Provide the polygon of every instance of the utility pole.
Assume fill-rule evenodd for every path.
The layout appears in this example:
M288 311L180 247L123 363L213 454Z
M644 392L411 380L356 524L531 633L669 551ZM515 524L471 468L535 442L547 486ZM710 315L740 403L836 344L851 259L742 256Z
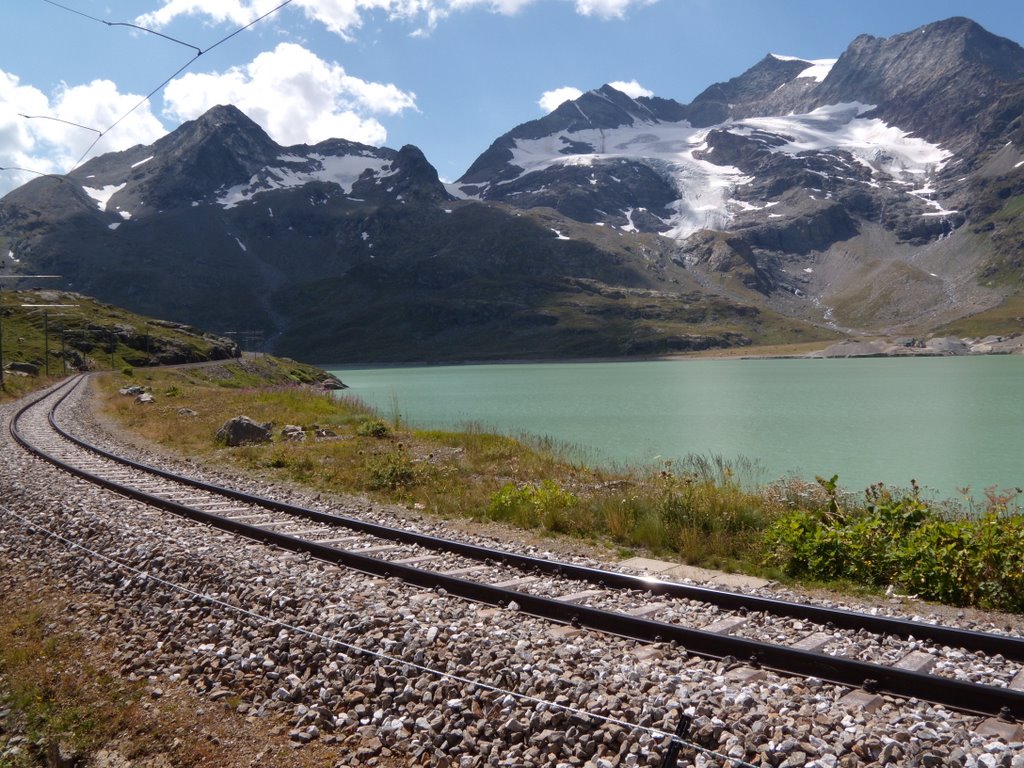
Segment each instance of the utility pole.
M48 378L50 374L49 355L49 328L48 324L49 310L57 308L71 308L81 306L77 304L21 304L20 307L29 308L39 308L43 309L44 323L44 355L46 375Z
M0 283L0 390L4 390L6 384L5 379L3 353L3 328L2 324L3 314L2 291L2 283ZM0 275L0 281L5 280L40 279L53 279L60 278L60 275L14 275Z

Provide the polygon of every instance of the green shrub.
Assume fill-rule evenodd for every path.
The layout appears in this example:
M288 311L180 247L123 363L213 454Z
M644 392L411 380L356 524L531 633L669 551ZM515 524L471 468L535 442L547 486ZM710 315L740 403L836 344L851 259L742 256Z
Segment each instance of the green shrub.
M366 460L366 467L369 478L368 485L371 490L395 490L412 485L416 479L416 469L404 447L400 446L394 450L372 455Z
M369 419L359 423L356 427L356 434L360 436L374 437L380 439L386 438L392 435L391 427L384 421L380 419Z
M863 507L842 510L833 497L818 511L797 510L783 515L765 534L766 562L780 567L787 576L829 581L848 581L879 589L892 585L926 599L952 604L1017 611L1024 610L1024 517L1015 504L1019 493L989 494L989 508L978 517L950 517L943 509L922 500L918 486L913 482L909 491L896 493L880 484L867 489Z
M519 487L512 483L507 484L493 495L488 506L486 513L489 519L512 522L524 528L533 528L542 527L548 530L559 532L568 532L576 527L571 512L579 507L579 498L572 493L563 489L551 480L545 480L538 485L527 485Z

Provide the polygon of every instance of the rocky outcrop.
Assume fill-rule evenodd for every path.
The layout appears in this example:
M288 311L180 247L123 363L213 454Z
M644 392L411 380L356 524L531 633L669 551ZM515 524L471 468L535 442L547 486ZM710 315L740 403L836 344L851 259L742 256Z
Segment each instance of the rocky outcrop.
M970 19L955 17L887 38L862 35L853 41L818 88L811 93L803 106L811 108L840 101L854 101L877 106L876 114L888 122L955 150L967 148L982 127L976 117L1001 94L1006 85L1024 77L1024 50L1015 42L992 34Z
M246 416L242 415L228 420L215 434L218 441L230 447L236 447L242 445L263 443L272 441L272 422L258 423Z
M285 425L281 430L281 437L284 441L295 442L306 441L306 433L303 427L298 425Z

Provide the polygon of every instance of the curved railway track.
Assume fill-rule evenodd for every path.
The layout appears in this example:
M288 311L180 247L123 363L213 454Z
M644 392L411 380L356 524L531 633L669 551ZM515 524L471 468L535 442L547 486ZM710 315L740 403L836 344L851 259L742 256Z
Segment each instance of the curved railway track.
M61 426L56 412L85 379L77 376L39 396L18 411L9 423L12 437L28 451L74 475L150 505L231 532L378 576L399 578L408 583L499 606L510 607L554 621L649 642L674 642L690 653L716 658L733 657L751 666L820 679L868 692L918 698L966 712L999 716L1005 720L1024 719L1024 639L897 618L865 614L671 582L517 554L302 507L197 480L123 458L76 437ZM983 658L994 671L981 683L966 679L961 665L944 659L951 648L961 658Z

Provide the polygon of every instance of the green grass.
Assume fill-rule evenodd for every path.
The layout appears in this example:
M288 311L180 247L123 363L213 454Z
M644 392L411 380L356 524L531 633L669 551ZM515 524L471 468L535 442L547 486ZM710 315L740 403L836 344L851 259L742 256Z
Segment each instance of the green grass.
M353 397L334 397L293 382L288 363L277 363L275 385L254 390L237 387L237 363L222 364L224 373L190 370L137 372L133 377L113 376L101 382L104 407L110 415L147 439L178 452L256 472L272 482L297 483L322 492L364 494L379 501L401 504L439 517L498 522L546 536L569 536L599 544L611 551L650 554L701 566L837 587L880 592L890 584L932 598L958 604L1024 610L1024 585L1012 574L1024 571L1024 530L1016 493L990 491L979 508L923 500L915 488L905 492L874 485L859 503L840 491L837 478L808 483L795 477L764 484L757 463L698 454L648 467L595 468L571 447L542 439L518 440L469 425L461 431L417 430L383 417ZM240 414L276 424L273 442L230 449L218 444L214 435L224 421ZM157 403L143 406L115 393L121 384L142 379L157 395ZM301 442L284 441L279 432L284 423L304 426L309 437ZM337 435L321 441L312 437L314 428L329 429ZM902 571L889 566L898 553L907 567ZM195 416L180 416L180 408L191 408ZM961 562L942 559L965 553Z
M964 337L983 338L990 335L1010 335L1024 332L1024 295L1017 294L1007 297L1001 304L989 310L956 320L935 331L942 335L954 335Z
M698 456L652 468L600 469L590 466L581 450L542 438L516 438L488 433L475 424L458 431L418 430L380 416L352 397L328 395L290 381L287 362L278 371L274 386L256 389L240 388L236 361L209 368L177 371L136 371L133 377L115 376L103 381L104 409L117 420L146 439L180 453L227 463L277 481L299 483L322 491L364 493L382 501L404 504L441 517L499 521L547 535L566 535L678 557L689 562L758 571L760 567L757 537L784 508L776 499L753 490L753 466ZM276 424L273 443L229 449L217 444L214 434L227 419L239 415ZM149 385L157 401L144 407L115 392L128 381ZM300 442L283 441L279 428L292 423L306 428L308 438ZM337 436L326 440L312 439L314 428L329 429ZM181 416L184 407L197 415Z
M3 362L5 366L28 367L29 375L6 369L0 399L18 397L66 374L81 370L127 370L156 363L162 357L172 356L181 360L208 360L218 349L223 357L231 346L229 341L208 336L186 326L145 317L75 293L42 290L26 291L4 290L0 293ZM255 377L251 380L254 386L261 382Z

